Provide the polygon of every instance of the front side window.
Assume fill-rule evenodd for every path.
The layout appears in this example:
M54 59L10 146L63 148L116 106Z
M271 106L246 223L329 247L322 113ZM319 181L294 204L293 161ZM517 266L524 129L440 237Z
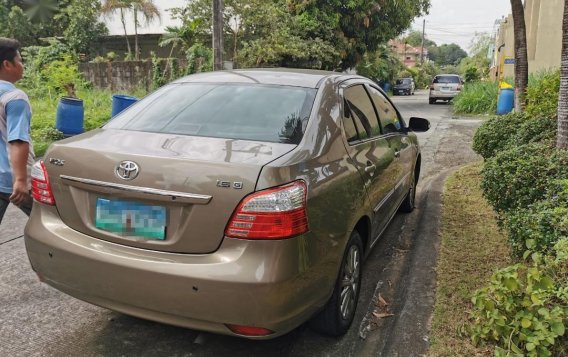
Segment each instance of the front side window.
M104 128L185 135L247 140L297 144L301 142L314 101L316 89L285 86L230 84L208 84L187 83L169 85L139 102L130 110L110 121Z
M378 112L383 134L387 134L399 132L402 129L403 125L394 107L384 96L380 91L372 87L369 87L369 91L373 102Z

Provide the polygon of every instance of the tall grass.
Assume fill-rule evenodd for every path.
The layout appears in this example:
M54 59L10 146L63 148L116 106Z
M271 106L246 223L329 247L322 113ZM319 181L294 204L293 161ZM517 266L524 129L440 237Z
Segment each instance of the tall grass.
M33 114L31 128L35 154L39 157L43 155L50 143L57 139L57 135L54 130L55 126L57 108L59 101L59 97L47 95L40 96L31 94L30 99ZM111 117L112 99L112 92L108 90L82 88L77 91L77 97L83 100L84 112L84 124L85 132L99 127L106 123ZM142 90L137 90L132 93L125 93L141 98L147 93Z
M495 113L497 107L498 93L498 85L496 82L482 81L475 81L477 82L467 83L459 95L453 100L454 112L458 114L484 114Z

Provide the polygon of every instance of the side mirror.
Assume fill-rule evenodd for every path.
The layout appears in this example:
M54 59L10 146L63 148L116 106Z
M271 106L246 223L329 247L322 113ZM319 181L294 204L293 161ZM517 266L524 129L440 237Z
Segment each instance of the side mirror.
M411 117L409 121L409 126L408 124L409 129L415 132L425 132L429 130L430 128L430 123L427 119L416 117Z

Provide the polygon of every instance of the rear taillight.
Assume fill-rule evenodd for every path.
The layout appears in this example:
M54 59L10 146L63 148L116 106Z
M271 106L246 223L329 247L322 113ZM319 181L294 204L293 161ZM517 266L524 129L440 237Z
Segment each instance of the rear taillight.
M46 169L44 163L40 160L33 165L31 173L32 181L32 195L35 200L41 203L48 205L55 205L55 201L51 187Z
M308 231L308 222L306 208L307 187L304 181L296 181L289 184L251 194L242 200L233 214L225 231L226 237L245 239L264 239L269 240L290 238Z
M461 91L462 90L462 86L461 85L457 87L457 91Z

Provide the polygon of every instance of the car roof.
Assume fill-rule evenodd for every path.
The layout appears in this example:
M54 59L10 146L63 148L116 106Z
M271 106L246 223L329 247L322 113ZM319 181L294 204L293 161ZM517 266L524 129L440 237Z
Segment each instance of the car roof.
M325 71L301 69L294 69L281 68L277 69L252 69L210 72L195 74L177 80L173 83L244 83L253 84L282 85L313 88L318 88L324 79L332 77L344 77L344 73Z
M439 74L434 77L448 76L451 76L460 77L459 75L455 74Z

